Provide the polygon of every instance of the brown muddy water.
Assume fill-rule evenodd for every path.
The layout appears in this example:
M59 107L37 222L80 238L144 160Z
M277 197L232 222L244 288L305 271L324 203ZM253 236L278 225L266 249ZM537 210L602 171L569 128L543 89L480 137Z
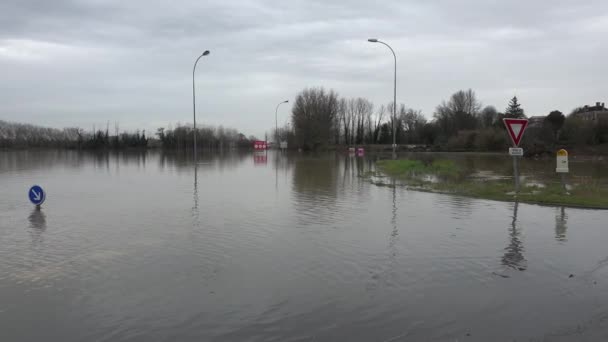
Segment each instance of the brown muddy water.
M608 341L608 212L492 201L372 185L362 174L374 170L377 156L351 157L340 154L257 154L247 153L201 154L195 168L191 155L159 152L88 153L72 151L0 151L0 341L482 341ZM462 154L446 155L487 177L508 175L512 166L507 156ZM608 172L604 161L572 161L575 177L605 182ZM554 179L552 160L522 163L524 177L533 182ZM39 183L48 193L41 211L36 211L27 198L29 186ZM409 158L437 158L432 154L420 154Z

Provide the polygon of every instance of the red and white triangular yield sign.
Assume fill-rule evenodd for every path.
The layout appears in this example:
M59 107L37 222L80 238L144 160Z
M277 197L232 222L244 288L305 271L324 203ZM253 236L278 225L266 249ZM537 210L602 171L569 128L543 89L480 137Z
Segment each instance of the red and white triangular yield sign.
M522 139L523 135L529 121L526 119L504 118L503 121L505 125L515 147L517 147Z

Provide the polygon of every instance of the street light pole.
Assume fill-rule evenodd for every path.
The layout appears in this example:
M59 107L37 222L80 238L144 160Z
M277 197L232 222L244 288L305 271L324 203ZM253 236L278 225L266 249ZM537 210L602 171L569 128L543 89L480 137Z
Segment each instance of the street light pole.
M392 147L393 153L393 158L397 157L396 156L396 146L397 148L396 141L396 109L397 111L396 102L396 97L397 75L397 64L396 55L394 51L391 46L384 42L374 38L371 38L367 41L374 43L379 43L384 45L389 48L392 53L394 57L394 93L393 116L393 143Z
M197 141L196 114L196 110L195 89L195 72L197 64L201 57L209 55L209 50L205 50L196 60L194 64L193 71L192 79L193 101L193 124L194 146L194 156L196 160L197 152Z
M279 106L284 103L288 103L288 100L286 100L281 102L276 106L275 113L275 136L277 147L279 143L278 130L278 124L277 115Z

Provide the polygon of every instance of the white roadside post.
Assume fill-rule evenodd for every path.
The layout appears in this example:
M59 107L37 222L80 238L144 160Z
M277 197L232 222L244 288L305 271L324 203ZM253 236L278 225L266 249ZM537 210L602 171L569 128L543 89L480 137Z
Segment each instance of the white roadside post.
M561 149L557 152L556 161L556 173L562 174L561 175L561 180L562 186L566 192L567 194L566 179L566 174L569 173L569 168L568 153L565 149Z

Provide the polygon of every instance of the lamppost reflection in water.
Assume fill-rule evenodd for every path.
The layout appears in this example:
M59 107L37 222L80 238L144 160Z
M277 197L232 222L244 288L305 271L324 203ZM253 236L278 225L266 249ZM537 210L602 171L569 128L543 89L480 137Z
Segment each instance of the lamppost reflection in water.
M517 225L518 202L514 203L512 222L509 231L509 245L505 248L505 252L502 258L502 265L521 271L527 270L527 262L523 254L524 250L523 244L521 240L521 232Z
M32 238L32 243L36 245L43 241L42 237L42 233L47 229L46 221L46 217L43 211L39 208L35 208L30 214L28 218L31 238Z
M396 194L396 183L393 177L392 184L392 217L391 222L393 229L390 238L389 243L389 247L391 254L391 259L395 258L397 254L395 248L396 241L399 234L397 226L397 217Z
M380 270L372 273L372 281L367 287L367 291L373 291L377 290L379 285L382 283L388 284L394 281L395 274L395 270L397 266L398 250L397 244L399 235L397 220L397 211L398 211L396 198L397 186L394 177L391 181L391 186L390 195L392 199L391 214L390 222L392 229L388 238L388 246L387 250L388 254L387 259L382 261L383 265L380 266Z
M567 227L567 223L568 217L565 211L565 207L561 207L556 215L555 220L555 239L558 241L563 242L567 241L566 235Z
M197 178L198 170L198 166L197 159L195 156L194 165L194 176L193 197L193 209L192 207L193 212L193 216L198 222L198 199L199 201L198 192L198 176Z

